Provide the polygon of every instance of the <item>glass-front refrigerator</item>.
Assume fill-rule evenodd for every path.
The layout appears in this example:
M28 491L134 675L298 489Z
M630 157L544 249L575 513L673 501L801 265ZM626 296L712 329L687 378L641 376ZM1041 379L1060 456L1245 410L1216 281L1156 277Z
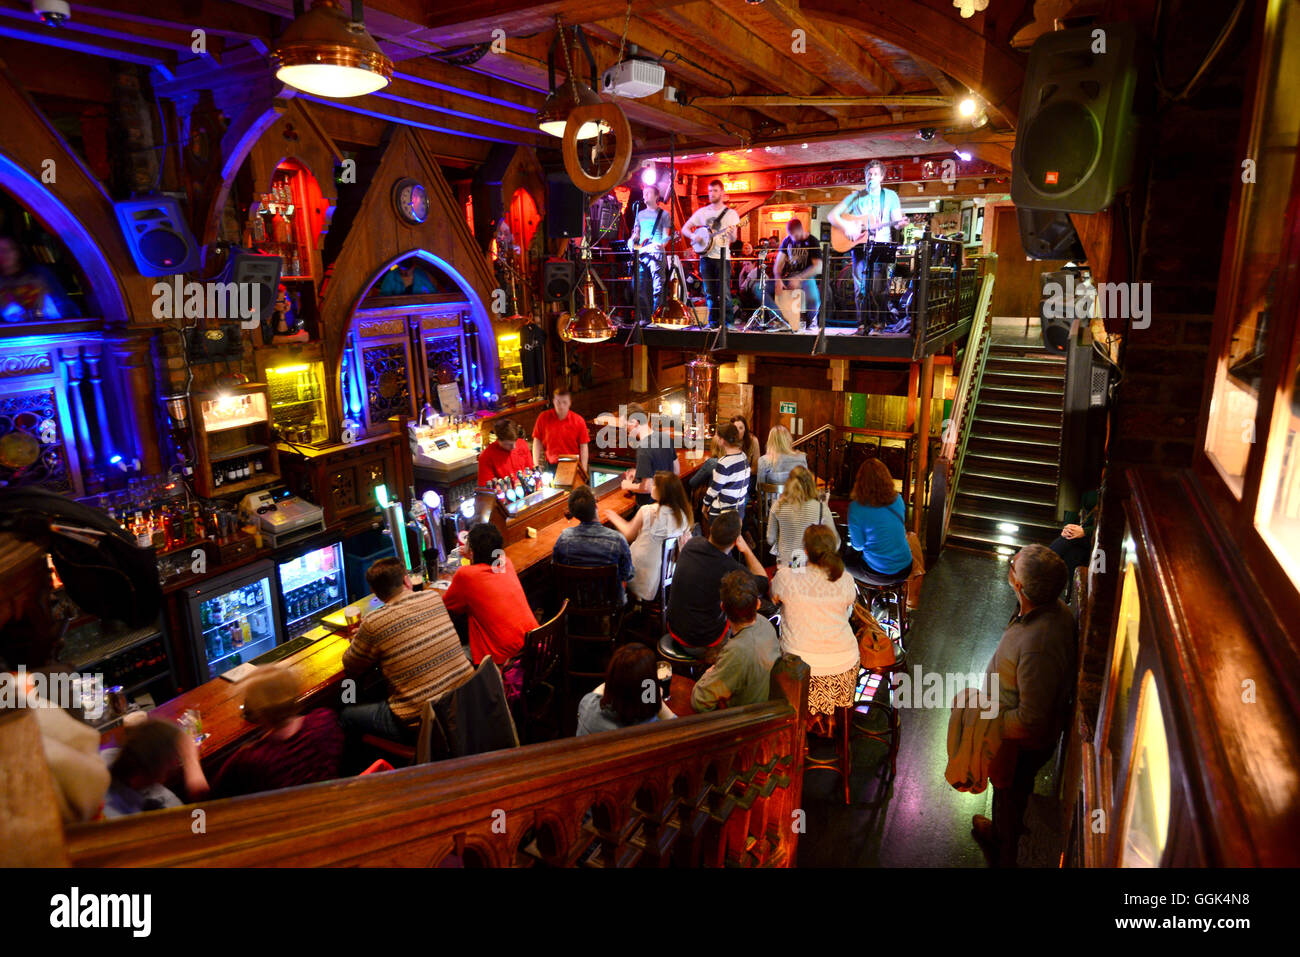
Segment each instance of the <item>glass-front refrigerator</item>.
M342 608L347 603L342 541L336 540L322 545L318 542L281 552L275 556L284 628L285 640L291 640L314 628L322 617Z
M189 631L195 643L194 653L198 682L207 681L274 648L281 640L278 594L275 585L275 569L271 561L261 561L206 583L185 590Z

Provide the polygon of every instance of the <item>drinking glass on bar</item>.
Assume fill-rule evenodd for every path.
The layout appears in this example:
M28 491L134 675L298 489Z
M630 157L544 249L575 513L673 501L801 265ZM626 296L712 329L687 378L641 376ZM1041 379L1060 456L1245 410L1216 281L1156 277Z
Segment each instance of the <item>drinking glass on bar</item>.
M657 674L660 690L661 700L665 701L669 700L671 683L673 675L671 662L661 661L657 663Z

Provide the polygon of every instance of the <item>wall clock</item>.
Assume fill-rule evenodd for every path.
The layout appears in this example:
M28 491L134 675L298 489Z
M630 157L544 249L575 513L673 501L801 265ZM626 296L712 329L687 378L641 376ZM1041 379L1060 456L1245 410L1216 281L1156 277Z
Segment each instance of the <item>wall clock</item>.
M394 203L399 217L406 223L415 225L424 224L428 215L428 201L425 187L413 179L404 178L395 183L393 195Z

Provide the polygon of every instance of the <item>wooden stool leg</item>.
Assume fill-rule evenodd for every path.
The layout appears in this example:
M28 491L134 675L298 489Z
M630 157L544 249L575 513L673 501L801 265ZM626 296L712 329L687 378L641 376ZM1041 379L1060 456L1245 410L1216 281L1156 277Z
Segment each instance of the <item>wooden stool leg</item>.
M852 745L850 731L852 706L840 709L841 727L842 773L844 792L844 800L846 805L851 804Z

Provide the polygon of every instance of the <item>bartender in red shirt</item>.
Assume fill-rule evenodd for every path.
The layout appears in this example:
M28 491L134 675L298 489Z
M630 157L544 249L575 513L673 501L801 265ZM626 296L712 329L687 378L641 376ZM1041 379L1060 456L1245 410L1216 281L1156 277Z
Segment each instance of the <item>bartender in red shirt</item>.
M533 459L527 442L521 441L522 429L509 419L499 421L496 425L496 441L484 448L478 457L478 484L481 488L497 478L512 478L518 470L532 470Z
M555 388L553 396L553 409L546 410L538 416L533 429L533 456L539 463L545 456L545 461L553 466L561 455L577 455L583 472L588 473L588 455L590 438L585 420L576 412L571 411L572 396L569 390L562 386Z

